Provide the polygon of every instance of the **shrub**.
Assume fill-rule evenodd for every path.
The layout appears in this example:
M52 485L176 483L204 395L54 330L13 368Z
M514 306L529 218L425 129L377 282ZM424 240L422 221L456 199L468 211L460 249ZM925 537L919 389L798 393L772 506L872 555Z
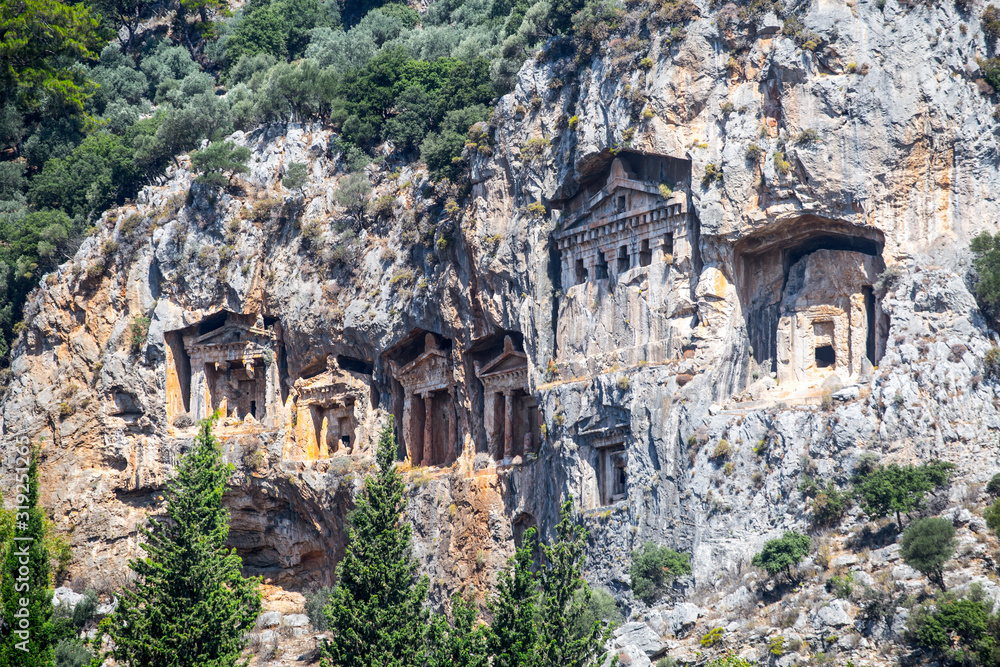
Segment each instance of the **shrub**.
M997 617L991 613L993 600L987 601L981 586L973 583L966 598L957 598L947 593L940 595L935 601L922 604L911 612L907 622L908 633L919 645L933 650L946 657L950 663L961 665L987 665L996 664Z
M251 154L249 148L236 145L230 141L214 142L203 150L191 153L191 161L193 168L201 174L196 178L196 182L205 184L215 187L223 187L231 183L232 177L237 173L249 173L249 169L246 164Z
M89 589L84 592L84 597L74 607L72 616L73 624L78 628L82 628L95 616L98 603L98 597L94 590Z
M768 643L768 650L771 655L778 657L784 655L785 649L785 638L779 635L771 638Z
M305 594L305 610L308 617L313 628L318 631L324 631L328 629L328 620L326 616L323 612L324 607L328 604L333 589L328 587L322 587Z
M813 524L817 526L836 526L841 520L852 502L849 494L840 490L832 480L827 480L826 485L821 487L812 477L806 476L799 488L804 495L809 498Z
M722 178L722 170L716 163L710 163L706 165L701 182L702 186L707 188L713 182Z
M574 593L574 604L582 607L582 612L574 625L582 637L588 631L593 628L596 622L601 621L612 625L620 623L623 617L614 598L606 589L598 587L590 589L590 601L584 601L586 592L582 587Z
M90 650L80 641L76 639L65 638L58 641L55 647L55 667L84 667L90 664L94 657Z
M761 551L752 558L752 564L765 570L772 577L783 572L791 579L791 567L799 562L809 551L811 543L808 537L794 531L788 531L780 538L771 540L765 543Z
M673 188L669 184L665 183L661 183L659 186L659 190L660 196L664 199L668 199L672 196L673 192Z
M720 627L716 627L701 637L700 644L703 648L709 648L721 641L725 633L724 629Z
M709 456L710 460L717 462L728 459L734 452L734 449L727 439L721 439L717 444Z
M378 197L368 204L368 212L372 217L379 218L387 218L392 215L395 202L395 198L391 195L386 194Z
M900 553L906 563L926 575L944 590L943 565L953 556L955 529L951 522L942 518L924 518L915 521L904 531L900 549Z
M521 157L529 163L533 163L541 159L545 152L550 147L551 143L547 138L535 138L526 140L520 151Z
M359 217L365 209L371 190L371 186L366 175L362 172L355 172L342 180L334 194L335 201L352 213L355 217Z
M661 658L655 663L655 667L677 667L677 660L671 656L666 656Z
M996 497L1000 496L1000 473L996 473L989 481L986 486L986 491L992 496Z
M776 151L773 157L774 166L776 171L781 175L788 175L791 171L791 167L790 163L786 161L784 152L780 151Z
M995 323L1000 312L1000 233L994 236L985 231L973 238L970 244L970 249L973 255L973 265L978 275L974 290L977 301L983 313Z
M819 141L819 133L814 129L808 128L799 133L796 138L796 143L805 145Z
M992 347L984 354L983 361L983 375L988 378L993 379L1000 379L1000 347Z
M997 499L984 510L983 517L987 525L995 534L1000 535L1000 499Z
M662 596L664 587L676 577L690 574L691 570L689 555L678 552L668 547L648 541L639 549L633 552L630 573L631 588L636 596L650 605Z
M727 101L721 104L720 109L723 115L727 116L735 111L735 105L731 101Z
M303 188L308 182L308 172L306 164L292 162L287 167L282 182L283 186L290 190L295 190Z
M746 158L755 164L760 162L764 155L764 151L755 143L751 143L746 146L745 154Z
M983 11L980 17L983 32L987 40L994 41L1000 36L1000 10L990 3Z
M853 591L853 574L849 572L844 575L834 575L828 579L825 586L826 590L838 598L845 599L849 599Z
M129 327L129 342L131 353L138 353L147 337L151 321L150 318L143 316L135 316Z

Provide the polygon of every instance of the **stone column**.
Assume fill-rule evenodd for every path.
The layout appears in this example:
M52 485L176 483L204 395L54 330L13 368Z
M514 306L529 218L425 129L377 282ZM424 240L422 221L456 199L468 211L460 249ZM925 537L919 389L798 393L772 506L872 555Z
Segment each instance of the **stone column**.
M450 402L449 437L449 450L450 454L446 457L448 465L452 463L460 456L458 436L458 418L456 389L454 385L449 389Z
M486 434L487 446L489 455L495 459L497 458L496 435L498 428L498 424L496 424L496 392L492 390L492 387L487 386L484 393L484 425Z
M205 365L204 359L196 356L192 361L192 369L190 383L190 391L191 413L196 421L206 418L208 413L207 402L207 393Z
M433 437L433 395L430 391L423 395L425 413L424 432L423 453L421 465L426 466L431 465L433 453L432 449Z
M404 389L404 398L403 421L402 428L404 441L407 449L409 458L411 465L419 465L421 458L421 452L417 447L413 425L414 416L413 411L413 394L409 391Z
M504 393L505 407L504 434L503 442L504 446L503 455L505 460L512 458L512 449L513 427L514 414L513 391L507 389Z

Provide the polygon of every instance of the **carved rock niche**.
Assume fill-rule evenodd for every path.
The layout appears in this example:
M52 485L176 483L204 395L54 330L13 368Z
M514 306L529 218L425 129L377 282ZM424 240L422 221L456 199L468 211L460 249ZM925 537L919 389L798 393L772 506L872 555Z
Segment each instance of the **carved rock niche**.
M538 404L528 391L527 370L527 356L515 349L511 336L504 338L504 348L501 354L484 365L476 364L476 374L484 386L484 420L489 452L495 460L502 460L507 463L517 463L537 450L540 439L538 413Z

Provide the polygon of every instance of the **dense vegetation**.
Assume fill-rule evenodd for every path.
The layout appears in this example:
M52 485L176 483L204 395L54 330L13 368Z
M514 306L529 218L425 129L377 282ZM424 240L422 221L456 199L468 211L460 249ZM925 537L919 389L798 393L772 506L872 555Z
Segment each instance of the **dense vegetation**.
M209 665L225 667L239 664L247 630L253 626L261 610L260 580L244 578L241 573L242 561L235 551L226 547L229 531L229 514L222 504L222 497L234 467L223 462L221 448L211 433L212 419L202 422L192 450L182 458L175 476L168 484L166 518L154 522L153 530L143 529L145 557L132 560L130 566L136 576L135 587L121 590L119 605L105 626L114 645L109 654L121 665L149 667L184 665Z
M544 561L536 564L531 554L535 549L534 529L527 531L524 543L498 577L497 588L487 602L493 619L490 625L479 624L475 601L456 592L453 596L450 615L431 613L426 604L429 581L417 575L418 565L412 554L412 529L408 522L399 520L405 509L405 486L394 461L396 446L392 431L388 427L381 432L377 454L378 471L367 479L355 511L351 516L348 548L337 570L338 583L324 609L329 637L322 647L324 664L345 667L366 665L448 667L530 667L548 665L579 667L603 664L610 629L601 608L610 616L605 593L599 606L592 605L593 593L582 578L587 532L573 521L571 499L563 505L554 543L541 545Z
M0 360L6 366L26 296L44 273L70 257L100 213L135 196L143 185L158 180L177 157L237 130L251 130L267 122L323 121L340 132L337 149L352 170L367 163L366 152L385 141L400 157L422 157L436 178L461 179L465 166L461 158L471 125L489 118L491 103L510 88L521 63L551 38L565 35L606 36L619 8L615 0L439 0L421 14L406 5L365 0L251 0L234 13L225 0L95 0L73 5L57 0L21 0L0 4L0 343ZM232 175L204 168L202 181L219 186ZM221 145L205 158L226 158Z

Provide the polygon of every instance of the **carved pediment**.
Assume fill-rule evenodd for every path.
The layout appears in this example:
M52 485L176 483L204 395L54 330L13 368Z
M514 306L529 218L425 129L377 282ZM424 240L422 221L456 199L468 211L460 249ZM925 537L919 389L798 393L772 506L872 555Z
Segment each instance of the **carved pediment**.
M527 366L527 358L525 354L514 349L513 343L511 338L507 335L504 342L504 350L500 355L489 362L484 366L477 369L477 375L481 378L488 376L514 373L525 370Z

